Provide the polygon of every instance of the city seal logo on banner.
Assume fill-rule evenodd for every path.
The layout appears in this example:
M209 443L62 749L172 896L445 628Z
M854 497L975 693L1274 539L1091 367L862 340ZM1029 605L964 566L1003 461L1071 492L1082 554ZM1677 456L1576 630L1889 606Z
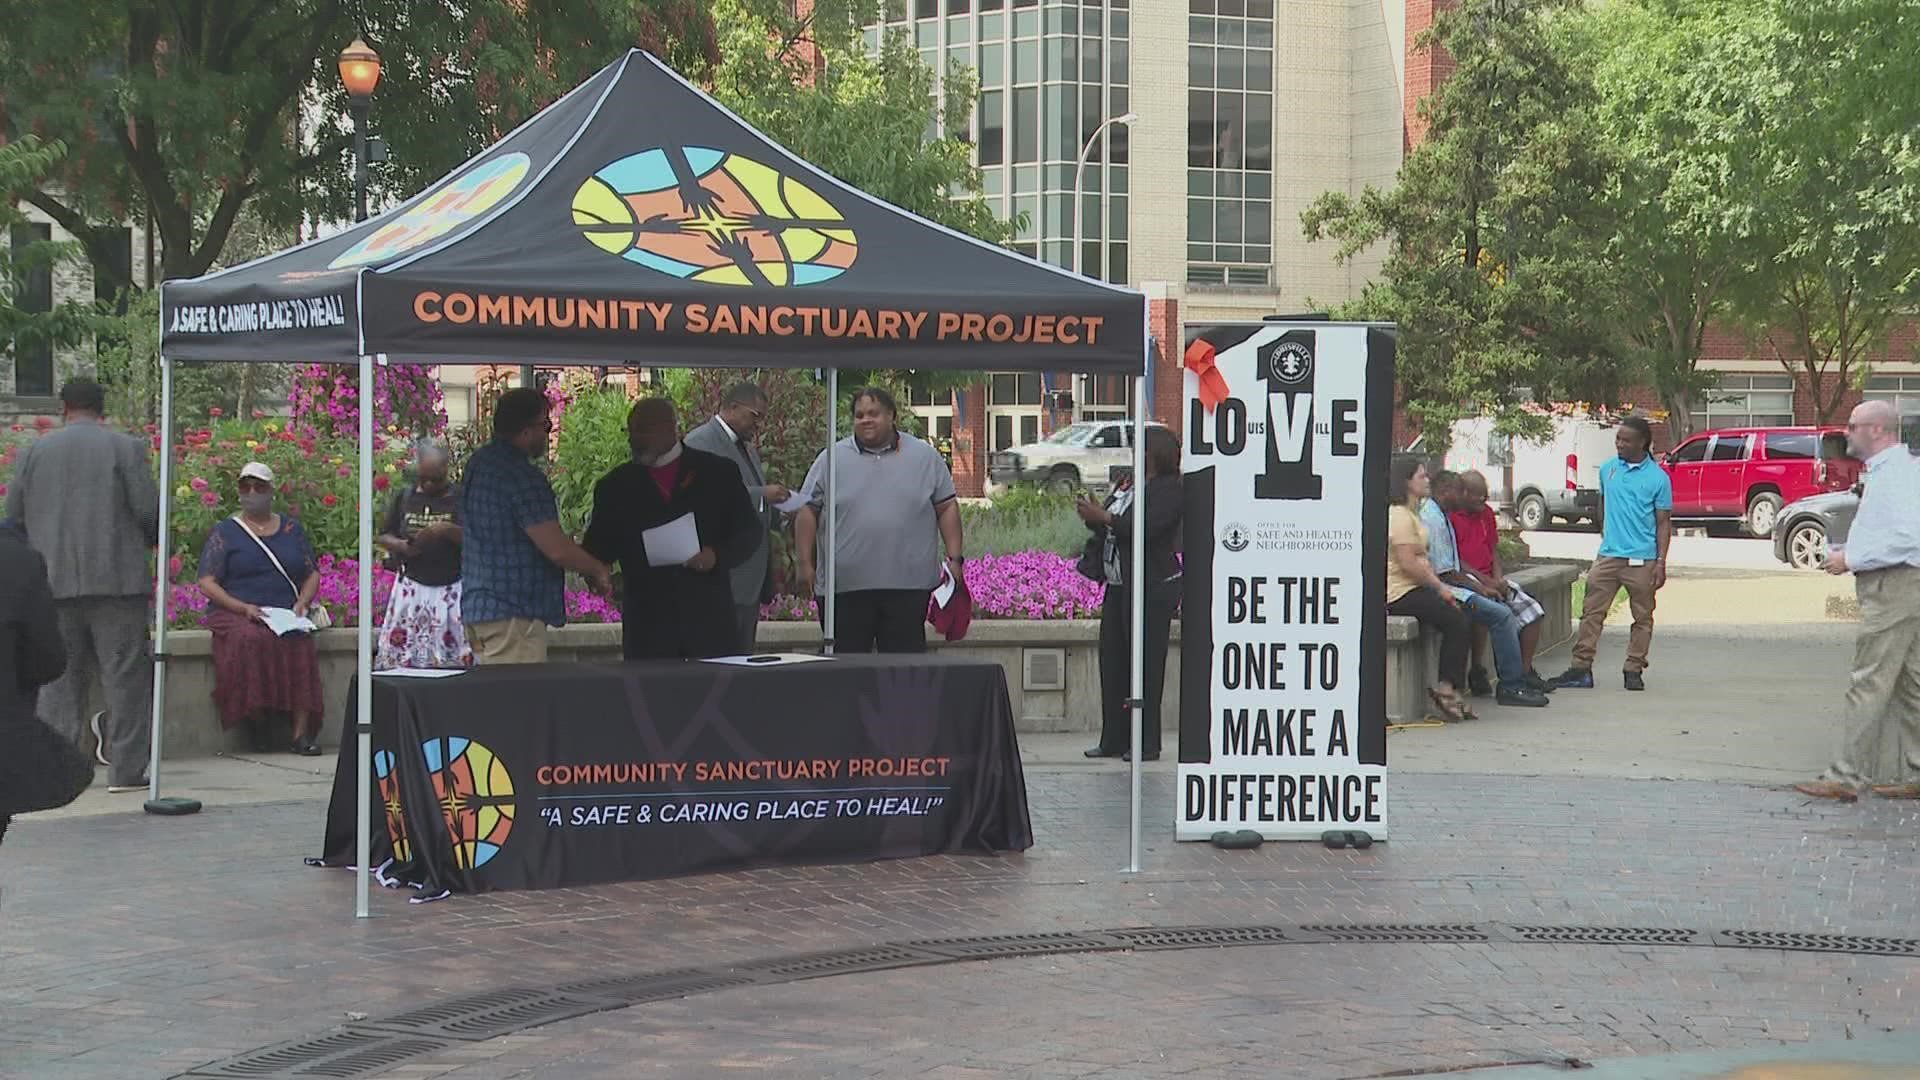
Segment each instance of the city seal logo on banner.
M806 286L833 280L854 264L858 250L856 235L841 213L826 199L801 182L751 158L708 147L678 146L649 149L617 160L598 170L579 187L572 201L572 220L588 241L605 252L672 277L714 285L773 287Z
M1228 524L1221 534L1221 544L1229 552L1238 553L1246 550L1251 542L1251 532L1243 525L1237 522Z

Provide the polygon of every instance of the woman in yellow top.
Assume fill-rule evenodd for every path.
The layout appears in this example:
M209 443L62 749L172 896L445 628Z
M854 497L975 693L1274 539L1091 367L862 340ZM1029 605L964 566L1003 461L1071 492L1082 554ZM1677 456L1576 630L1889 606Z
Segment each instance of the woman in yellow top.
M1458 688L1464 686L1471 638L1470 624L1453 591L1434 571L1428 559L1428 534L1419 517L1419 508L1429 494L1430 484L1425 465L1413 458L1395 461L1390 470L1389 493L1387 583L1388 614L1414 617L1424 627L1433 628L1441 637L1437 686L1428 692L1435 707L1447 721L1474 718L1464 702Z

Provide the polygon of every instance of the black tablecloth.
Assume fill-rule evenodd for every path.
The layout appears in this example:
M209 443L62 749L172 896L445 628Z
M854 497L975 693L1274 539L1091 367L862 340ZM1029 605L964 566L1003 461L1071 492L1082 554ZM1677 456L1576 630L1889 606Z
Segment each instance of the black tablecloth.
M918 656L854 656L761 669L674 660L611 665L552 664L487 668L439 679L374 677L373 865L390 878L434 892L557 887L763 864L861 860L941 853L1022 851L1033 844L1023 774L1003 670L998 664ZM319 865L354 864L356 745L350 734L342 742ZM356 704L349 694L346 731L352 732Z

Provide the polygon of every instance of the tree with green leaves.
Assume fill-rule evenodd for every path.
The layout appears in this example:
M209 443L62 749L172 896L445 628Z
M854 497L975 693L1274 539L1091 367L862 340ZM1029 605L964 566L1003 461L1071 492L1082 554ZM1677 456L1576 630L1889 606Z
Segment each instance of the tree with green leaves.
M1301 217L1307 238L1334 240L1342 260L1384 242L1389 248L1383 272L1350 310L1399 323L1398 367L1404 406L1427 433L1442 440L1453 419L1490 410L1515 433L1535 433L1547 420L1526 406L1558 401L1617 402L1635 367L1621 332L1619 266L1606 256L1610 230L1603 197L1617 174L1609 144L1597 129L1592 81L1569 64L1552 31L1556 19L1577 17L1576 0L1465 0L1441 13L1418 45L1447 50L1457 68L1420 106L1429 134L1406 156L1392 190L1369 187L1357 199L1340 192L1324 193Z
M423 188L637 43L697 77L716 60L712 26L701 0L578 0L568 3L480 0L451 5L392 0L226 0L210 3L152 3L133 0L0 0L0 86L6 87L0 127L64 141L72 152L24 197L82 241L97 266L113 267L109 249L120 223L149 217L158 237L162 277L193 277L215 267L244 212L250 210L271 230L292 231L304 215L340 220L350 216L352 184L346 97L335 69L337 51L361 33L383 54L384 71L373 109L373 126L393 148L393 159L371 173L377 191L400 196Z
M1584 17L1563 20L1558 28L1571 63L1594 74L1599 124L1614 140L1620 163L1602 203L1614 231L1606 254L1621 271L1623 329L1642 353L1675 439L1691 434L1690 414L1717 381L1699 366L1706 331L1730 317L1740 291L1767 258L1757 198L1766 115L1777 107L1783 88L1754 84L1752 75L1769 65L1775 32L1770 18L1757 0L1636 0L1597 6Z
M91 304L69 300L49 303L43 310L28 311L20 306L20 293L30 273L45 271L80 257L76 245L52 241L36 241L16 246L10 243L0 248L0 354L5 356L8 368L15 366L17 349L57 349L81 344L94 327L95 311ZM56 168L66 152L63 143L45 142L31 135L11 143L0 143L0 238L28 220L15 204L21 193L36 189L43 177Z
M1741 73L1737 89L1762 104L1756 111L1761 140L1754 167L1758 227L1770 253L1741 294L1739 321L1810 395L1817 420L1833 421L1848 390L1857 387L1897 321L1912 317L1920 297L1920 137L1920 95L1911 84L1920 65L1920 10L1896 0L1763 0L1776 28L1764 63Z

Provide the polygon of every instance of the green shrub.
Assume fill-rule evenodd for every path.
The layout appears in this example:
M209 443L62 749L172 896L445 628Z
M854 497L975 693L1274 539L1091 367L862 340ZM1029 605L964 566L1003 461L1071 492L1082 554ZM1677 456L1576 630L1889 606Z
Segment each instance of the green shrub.
M1071 497L1049 494L1034 487L1017 487L991 500L988 506L962 505L962 515L966 553L971 557L1038 551L1077 557L1090 534L1074 511L1074 501Z
M623 388L602 388L583 392L567 403L548 470L558 506L562 528L572 536L581 534L591 513L594 487L609 471L631 459L626 424L631 405Z

